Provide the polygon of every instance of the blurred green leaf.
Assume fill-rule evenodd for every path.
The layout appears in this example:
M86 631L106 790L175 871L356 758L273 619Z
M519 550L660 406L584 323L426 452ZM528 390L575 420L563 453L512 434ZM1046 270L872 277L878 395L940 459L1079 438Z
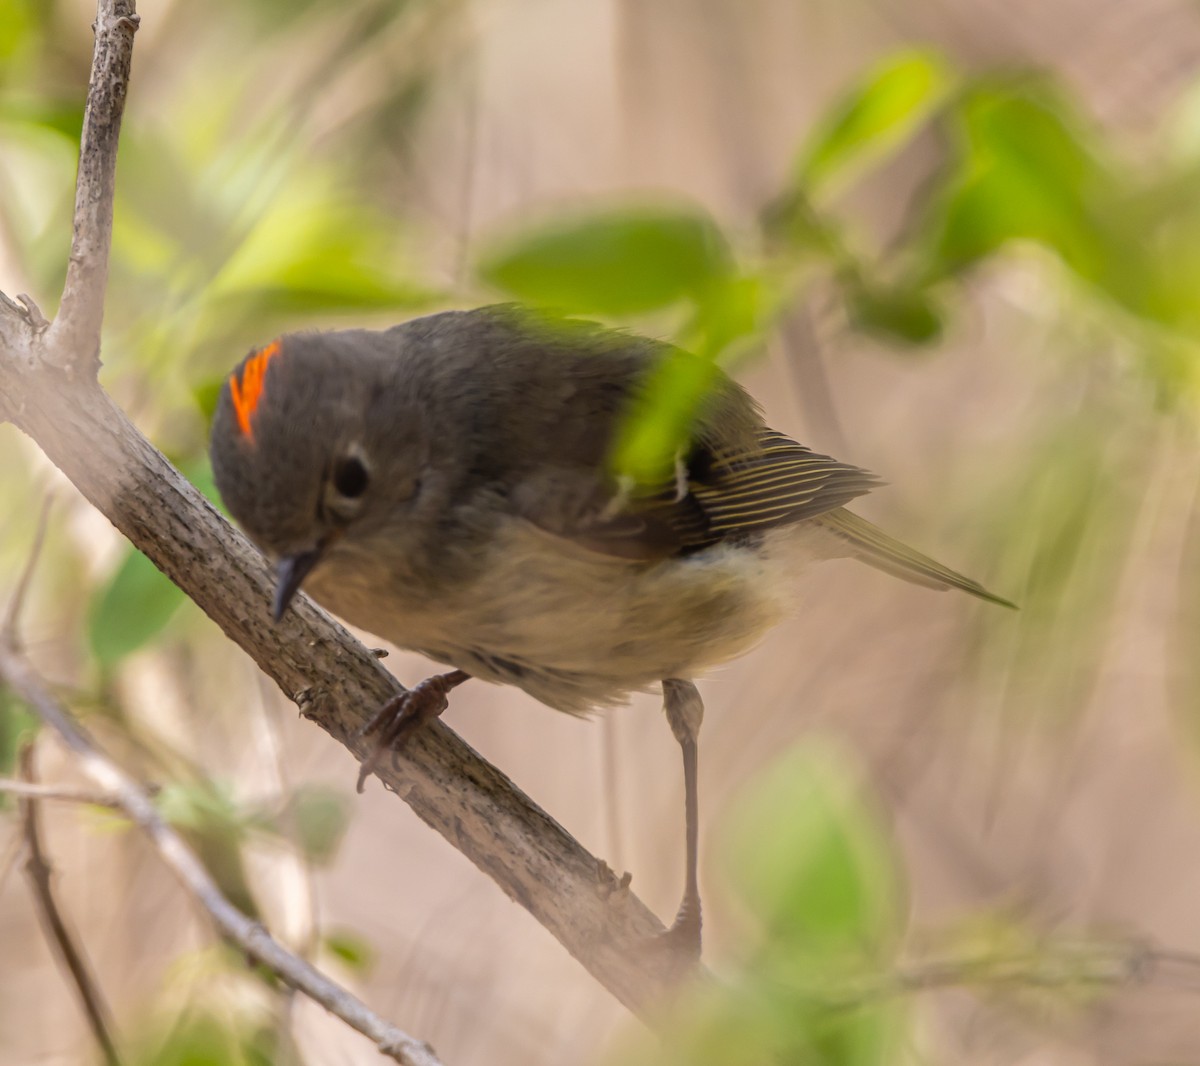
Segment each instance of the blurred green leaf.
M350 807L347 797L333 789L317 785L299 787L293 794L288 805L287 822L294 827L296 842L308 858L318 864L328 863L334 856L348 826Z
M189 783L173 782L161 789L156 801L160 813L184 835L224 894L237 908L256 918L260 911L248 878L242 851L249 830L254 827L254 818L238 804L230 793L210 780Z
M732 256L723 235L708 215L694 207L615 207L558 218L496 243L483 257L477 270L482 280L519 300L571 312L586 312L617 316L660 309L685 298L700 299L711 286L726 279L733 270Z
M16 765L17 756L22 744L33 737L39 725L38 719L19 701L13 698L8 689L0 685L0 775L11 776ZM7 794L0 794L0 809L8 804L13 798Z
M164 786L157 795L156 804L162 816L178 829L205 830L216 828L241 838L250 820L228 792L208 781L197 783L172 782Z
M914 345L930 344L940 338L942 330L942 319L928 292L913 288L897 287L878 287L856 282L848 285L848 308L853 324L864 331L881 335L886 339Z
M188 480L205 498L222 512L227 514L216 487L210 462L206 454L200 457L181 460L178 464L180 470Z
M1052 248L1080 275L1091 280L1102 276L1108 252L1104 210L1114 202L1116 186L1112 175L1093 153L1071 108L1056 90L1042 81L982 84L965 94L956 113L963 154L939 217L933 221L933 277L956 272L1014 239L1036 240Z
M1125 396L1105 404L1098 395L1086 407L1059 409L1049 430L1010 449L1008 484L999 484L975 510L981 528L995 530L999 565L997 584L1014 592L1022 610L1006 622L989 613L979 616L983 636L976 651L986 676L1004 679L1003 690L1012 693L1009 713L1022 720L1033 707L1044 721L1055 722L1080 712L1106 664L1112 614L1124 569L1122 562L1128 552L1156 459L1148 426L1143 428L1144 436L1113 432L1113 427L1133 424ZM1020 501L1017 511L1005 502Z
M0 96L0 121L16 125L20 124L40 128L58 135L77 152L81 137L84 109L83 101L75 97L63 100L46 99L13 98ZM0 11L0 25L4 15Z
M209 297L220 302L251 300L260 313L289 311L309 314L334 311L423 307L436 297L430 288L405 276L398 268L396 236L387 221L363 205L338 199L318 181L295 181L281 191L216 277Z
M617 476L631 479L638 485L656 485L672 473L675 457L688 441L697 415L721 372L713 360L682 349L676 349L654 369L646 382L642 393L620 426L611 461Z
M134 1066L268 1066L280 1062L285 1049L280 1046L280 1036L273 1027L264 1025L252 1016L240 1017L232 1012L218 1013L209 1009L189 1010L169 1026L162 1026L160 1033L143 1035L140 1042L143 1046L135 1052L131 1060Z
M323 939L323 946L349 968L359 974L367 974L374 964L375 952L370 943L357 934L344 930L329 932Z
M905 51L892 56L870 71L821 124L802 151L797 170L799 180L813 192L837 179L844 180L890 153L909 139L945 101L957 82L952 69L942 56L929 51Z
M784 297L778 280L764 272L732 274L713 283L698 301L693 319L682 332L679 341L682 346L702 356L725 363L735 360L746 348L762 344Z
M834 748L809 743L795 749L760 773L732 810L726 833L728 864L747 903L765 925L771 949L795 957L807 966L827 964L832 955L857 956L891 950L902 927L901 888L890 848L877 823L859 795L858 776Z
M607 1061L624 1066L763 1066L767 1064L795 1064L818 1066L893 1066L900 1061L907 1041L907 1012L902 1002L881 1000L821 1002L830 982L802 988L780 980L769 964L757 957L738 971L724 974L721 983L691 988L675 1004L669 1017L659 1021L655 1035L646 1034L639 1048L622 1048Z
M89 614L88 630L90 647L102 667L109 668L156 636L168 622L184 601L184 594L141 553L129 547L122 563L108 583L94 593Z
M38 6L36 0L0 0L0 61L10 61L20 52L29 46L37 34L37 19L35 13Z

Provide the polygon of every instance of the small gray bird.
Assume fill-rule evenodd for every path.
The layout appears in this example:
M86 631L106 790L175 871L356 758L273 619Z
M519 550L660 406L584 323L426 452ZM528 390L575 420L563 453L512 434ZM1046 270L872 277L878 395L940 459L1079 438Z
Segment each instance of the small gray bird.
M471 677L517 686L552 708L578 715L661 684L669 723L683 750L686 803L686 888L670 937L684 949L700 950L700 903L697 885L697 736L704 708L692 679L748 650L792 609L794 576L807 560L849 555L918 584L964 591L1011 607L976 583L907 547L842 507L879 483L872 474L807 449L765 425L751 396L722 374L708 396L665 484L639 488L623 484L612 473L613 441L653 370L676 348L579 321L543 319L506 305L430 315L384 330L288 334L244 358L220 391L210 448L216 484L229 510L254 542L278 563L276 620L302 585L318 602L353 624L456 669L422 683L381 711L367 729L380 731L380 751L399 746L414 726L445 709L447 691Z

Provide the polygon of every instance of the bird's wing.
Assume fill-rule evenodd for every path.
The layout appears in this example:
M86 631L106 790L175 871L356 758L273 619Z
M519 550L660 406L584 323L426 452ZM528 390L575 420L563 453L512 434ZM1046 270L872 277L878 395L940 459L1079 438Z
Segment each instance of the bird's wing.
M543 471L536 484L525 484L517 500L519 513L545 530L567 538L591 550L621 558L649 560L689 554L725 541L743 538L830 512L881 483L877 476L809 449L764 426L752 445L731 451L698 444L681 463L674 478L664 485L623 495L602 477L581 478L579 471Z
M696 548L808 519L840 507L882 483L880 478L870 472L810 450L778 432L764 427L754 447L734 454L707 453L690 461L687 489L704 521L704 529L691 522L683 531L689 546Z

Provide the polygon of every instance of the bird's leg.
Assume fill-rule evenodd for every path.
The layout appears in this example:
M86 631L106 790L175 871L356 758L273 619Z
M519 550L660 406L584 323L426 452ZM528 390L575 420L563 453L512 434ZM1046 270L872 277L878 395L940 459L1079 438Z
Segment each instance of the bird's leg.
M375 770L384 751L400 751L416 728L426 721L439 716L448 706L447 692L470 679L470 675L459 669L425 679L415 686L388 700L358 734L361 738L379 732L378 744L361 765L356 789L362 793L366 778Z
M664 679L662 683L664 698L664 709L673 733L680 745L683 757L685 797L686 855L685 888L680 907L674 922L663 937L680 951L698 959L701 948L701 903L698 885L698 737L704 710L700 695L693 682L677 679Z

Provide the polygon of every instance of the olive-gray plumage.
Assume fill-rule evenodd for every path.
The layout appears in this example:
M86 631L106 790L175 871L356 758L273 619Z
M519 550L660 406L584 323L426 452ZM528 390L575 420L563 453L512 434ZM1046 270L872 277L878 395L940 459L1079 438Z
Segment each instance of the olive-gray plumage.
M797 569L810 559L851 554L892 573L935 588L955 587L1002 603L979 585L907 547L842 507L878 483L867 471L812 452L765 425L752 399L719 372L670 477L654 490L632 489L613 478L610 461L617 433L663 359L688 357L664 344L585 323L541 320L514 307L434 314L379 332L360 330L288 335L242 361L221 390L210 446L216 483L230 511L250 537L280 564L277 617L300 585L346 621L457 669L428 683L433 714L444 706L445 692L469 676L516 685L551 707L574 713L624 701L632 693L662 683L668 716L684 752L688 821L688 887L677 925L699 940L699 901L695 883L696 737L703 705L689 679L746 651L789 611Z
M263 371L261 393L243 431L228 381L217 407L211 443L215 481L229 509L251 538L272 556L313 564L303 587L350 623L487 680L516 684L551 706L573 712L618 702L666 677L690 677L743 652L789 611L791 580L802 563L814 557L853 555L912 580L992 598L982 587L907 548L840 506L877 483L869 473L809 451L766 427L749 395L722 375L701 411L675 477L658 492L622 495L608 464L615 433L654 367L675 350L664 344L583 323L541 320L511 307L434 314L379 332L361 330L287 335Z

